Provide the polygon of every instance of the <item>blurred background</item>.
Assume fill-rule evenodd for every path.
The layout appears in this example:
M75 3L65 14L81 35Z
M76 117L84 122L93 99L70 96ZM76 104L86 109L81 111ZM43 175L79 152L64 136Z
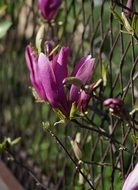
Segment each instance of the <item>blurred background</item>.
M0 116L0 141L2 142L5 136L14 139L21 136L21 140L10 150L10 156L8 151L1 151L1 159L3 160L25 189L29 190L36 189L47 189L54 190L63 189L68 190L72 189L77 190L84 189L88 190L89 186L77 170L75 166L60 145L49 133L43 130L42 122L50 121L52 130L65 146L75 160L76 158L72 149L68 136L78 140L80 148L82 152L85 165L85 173L93 184L96 190L121 189L123 182L125 178L137 161L137 131L129 128L127 122L120 119L109 114L100 101L93 99L89 103L87 120L82 118L76 124L72 122L62 125L52 126L58 119L48 104L36 103L29 86L31 86L28 70L26 66L24 52L27 45L35 42L35 37L41 22L41 17L38 8L37 1L31 0L0 0L0 99L1 103ZM69 62L69 69L73 67L77 60L84 55L91 54L96 58L96 65L92 81L96 81L104 76L105 85L97 93L104 99L110 97L117 97L122 99L126 106L127 111L130 112L137 108L138 88L138 75L137 56L138 48L137 41L130 35L120 32L122 27L118 21L113 16L110 10L111 7L121 15L122 7L110 0L63 0L55 18L51 25L46 23L46 29L45 40L52 40L57 44L69 46L71 50ZM121 143L116 145L107 138L96 132L80 128L79 125L90 125L95 128L102 129L108 133L112 130L114 138ZM133 116L133 126L138 127L134 120L138 120L137 111ZM125 5L126 1L120 0L119 2ZM11 154L14 158L10 159Z

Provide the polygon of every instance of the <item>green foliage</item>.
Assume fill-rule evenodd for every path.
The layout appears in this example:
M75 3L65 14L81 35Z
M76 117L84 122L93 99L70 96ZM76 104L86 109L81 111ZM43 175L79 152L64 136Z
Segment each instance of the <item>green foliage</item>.
M4 37L9 29L11 27L12 23L11 21L3 21L5 22L0 22L0 39Z
M10 139L12 138L7 137L9 138L5 137L2 143L0 143L0 151L5 151L3 150L9 149L16 144L17 144L21 141L21 137L17 137L16 139L12 140Z
M134 14L133 18L132 19L131 27L132 27L135 32L136 30L137 22L138 16Z
M103 85L106 86L107 82L107 76L105 64L103 61L102 66L102 73Z
M72 104L70 112L70 119L74 119L75 117L75 115L77 111L76 103L75 102L73 103Z
M20 39L16 39L18 43L13 43L12 38L9 28L13 29L17 25L19 8L23 6L24 2L12 0L0 10L0 14L6 13L11 16L12 22L7 19L7 18L0 22L0 38L3 38L3 46L6 47L6 52L0 54L1 58L0 60L2 69L0 71L0 81L2 81L1 85L0 98L2 97L2 128L9 127L10 132L15 131L24 133L22 139L25 145L26 151L39 165L47 175L51 175L54 183L57 184L59 178L65 175L65 180L66 190L70 188L72 174L75 167L55 140L46 132L40 127L43 120L46 127L47 121L53 125L60 118L62 122L66 120L65 116L58 110L55 110L56 114L50 109L49 105L45 104L36 103L28 87L30 84L27 70L24 58L24 51L27 39L25 35ZM119 94L128 83L128 79L132 68L132 50L130 46L122 62L125 66L120 68L120 61L122 54L119 39L116 44L117 44L110 56L111 60L109 60L109 53L111 49L110 33L103 41L105 35L101 36L101 31L106 32L108 28L110 12L109 7L109 1L105 1L103 16L100 15L100 6L96 5L93 10L90 5L90 1L84 1L84 8L87 15L80 14L81 1L75 1L75 6L69 9L67 18L65 17L64 12L59 11L57 19L57 22L63 21L62 25L57 25L55 29L57 32L56 40L59 42L55 44L61 44L65 42L71 46L73 46L73 50L71 53L71 62L69 66L72 67L77 58L92 51L92 55L98 60L92 82L96 81L100 78L102 78L104 84L103 97L109 97L111 92L110 85L111 81L109 67L109 63L112 63L112 78L115 79L118 73L122 72L122 78L118 80L113 92L114 97ZM103 138L99 135L79 128L77 125L70 122L64 122L64 125L56 125L52 128L70 152L73 157L75 157L73 152L71 152L71 146L67 139L67 135L73 137L78 131L81 134L80 143L84 161L93 161L92 166L86 164L86 167L93 167L93 175L95 179L102 172L104 179L104 189L109 189L109 185L112 172L112 168L106 165L102 166L96 165L100 160L101 152L105 152L109 142L107 138ZM97 124L96 129L102 124L102 130L104 131L108 131L109 119L107 116L106 110L99 104L97 100L92 99L89 105L88 115L89 121ZM116 8L116 11L112 9L111 11L114 15L112 32L114 39L117 35L119 30L120 29L116 20L116 18L121 25L124 24L120 15L119 8ZM86 16L91 14L93 15L92 19L96 22L94 26L96 28L97 21L100 19L105 23L90 33L89 30L92 26L92 20L86 27L82 26L82 20L85 20L85 25L88 18ZM136 113L138 109L137 100L132 108L132 95L130 90L124 100L127 104L128 110L134 109ZM115 139L121 140L122 130L125 134L127 130L127 126L118 125L114 133ZM114 186L117 190L121 189L121 183L122 179L120 175L120 171L117 170L114 174ZM0 149L2 150L10 144L12 146L20 141L20 137L12 141L7 138L0 144ZM89 188L87 184L79 185L79 176L77 172L74 178L74 189L77 190ZM137 142L137 134L135 135L130 135L129 141L127 145L128 150L132 148L132 144ZM132 21L128 20L132 28L137 32L136 24L137 18L134 14ZM125 34L120 34L123 35L124 51L129 42L129 36ZM130 161L130 155L124 152L124 156L125 160L124 164L126 168ZM69 118L73 119L76 113L76 108L73 103ZM85 116L83 119L78 120L85 125L89 125ZM7 34L12 43L5 41L3 37ZM91 151L100 137L96 150ZM110 162L110 158L108 154L104 162ZM136 44L134 47L135 52L138 52L138 47ZM91 50L90 39L93 44L93 50ZM56 45L56 47L50 55L60 47ZM70 6L71 1L67 1L67 7ZM63 162L65 165L65 173L63 172ZM118 153L120 147L116 147L116 152ZM101 51L102 53L102 61L100 61ZM123 88L120 83L121 80L123 81ZM49 33L47 33L47 38L50 38ZM99 93L99 87L95 93ZM115 117L111 118L115 123ZM102 190L99 186L96 190ZM0 2L0 3L4 4L4 0ZM71 36L75 35L75 39ZM102 123L101 122L102 118L104 118ZM64 5L61 9L64 9Z

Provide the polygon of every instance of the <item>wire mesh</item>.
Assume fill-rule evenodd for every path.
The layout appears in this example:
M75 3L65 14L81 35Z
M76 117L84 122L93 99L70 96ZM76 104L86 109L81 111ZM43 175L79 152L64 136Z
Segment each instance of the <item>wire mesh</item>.
M51 25L47 25L47 29L46 40L52 40L57 44L69 46L71 50L70 55L71 58L69 68L73 67L77 59L83 55L92 54L96 59L96 65L92 81L95 81L103 77L102 68L104 63L106 68L107 80L106 87L102 86L98 92L97 92L102 101L93 98L89 104L87 118L76 120L64 126L58 126L51 128L69 152L75 161L76 159L67 136L74 138L79 135L80 139L79 145L83 155L83 162L88 179L93 185L94 189L98 190L111 189L109 190L120 189L126 177L135 165L138 159L138 147L132 136L137 135L137 113L133 114L129 122L124 121L123 118L116 117L109 113L103 106L103 99L111 97L117 97L123 100L127 110L130 112L134 109L136 101L138 97L138 82L137 71L138 67L137 46L136 42L131 35L125 34L120 31L122 27L114 18L110 10L111 7L121 13L123 8L119 4L125 5L126 1L119 1L105 0L101 1L91 0L64 0L55 20ZM83 177L81 182L81 177L78 171L79 166L77 162L78 169L74 164L59 143L50 133L44 132L41 126L41 122L49 121L52 123L57 120L49 106L35 103L28 88L29 81L23 53L25 46L29 43L30 39L34 39L38 27L39 21L36 17L37 13L36 2L26 0L24 4L19 4L19 11L14 13L18 16L16 22L16 27L10 31L10 33L3 42L3 47L0 52L1 60L1 78L2 84L0 93L2 105L1 114L1 141L5 135L14 138L21 135L22 140L12 154L15 160L11 162L7 161L7 154L3 153L2 157L25 188L26 189L78 189L92 189ZM8 48L5 47L8 42Z

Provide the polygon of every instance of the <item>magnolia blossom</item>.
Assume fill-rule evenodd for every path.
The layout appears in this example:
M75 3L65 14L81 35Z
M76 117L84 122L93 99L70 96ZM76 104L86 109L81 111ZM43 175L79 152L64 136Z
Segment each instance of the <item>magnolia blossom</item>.
M137 163L133 171L129 174L124 183L122 190L138 190L138 165Z
M48 101L51 106L59 110L67 117L69 117L70 111L73 103L75 105L79 111L84 111L90 98L91 97L87 94L79 87L73 84L71 84L69 89L69 93L66 95L63 82L66 77L68 77L67 62L68 64L69 48L67 47L62 47L59 52L55 55L45 54L41 52L40 54L36 54L38 53L34 51L30 45L26 47L25 56L27 65L30 73L30 77L32 85L38 95L42 100L47 101ZM73 77L81 81L84 86L90 78L92 73L95 61L96 60L90 56L92 55L90 55L82 57L75 66L71 75ZM51 50L51 45L49 43L45 43L48 52L50 48Z
M54 17L57 11L57 10L59 7L61 3L61 0L38 0L38 4L40 11L42 15L45 19L50 20Z

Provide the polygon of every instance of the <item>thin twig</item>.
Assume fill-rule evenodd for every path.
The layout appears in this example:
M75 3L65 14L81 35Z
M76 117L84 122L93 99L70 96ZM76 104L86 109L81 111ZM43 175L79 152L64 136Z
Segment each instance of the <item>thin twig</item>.
M25 169L29 174L30 175L32 176L35 181L37 185L38 186L39 186L45 190L49 190L49 188L45 186L45 185L41 183L39 179L37 178L32 170L22 163L16 159L14 155L11 151L11 150L8 149L6 150L7 152L13 159L12 161L16 164Z
M80 168L76 162L72 157L66 148L62 143L58 137L49 129L47 129L48 131L51 135L51 136L55 138L56 140L60 145L69 157L71 160L75 165L77 169L81 174L87 182L91 188L92 190L96 190L95 189L94 187L88 179L86 175L82 172Z

